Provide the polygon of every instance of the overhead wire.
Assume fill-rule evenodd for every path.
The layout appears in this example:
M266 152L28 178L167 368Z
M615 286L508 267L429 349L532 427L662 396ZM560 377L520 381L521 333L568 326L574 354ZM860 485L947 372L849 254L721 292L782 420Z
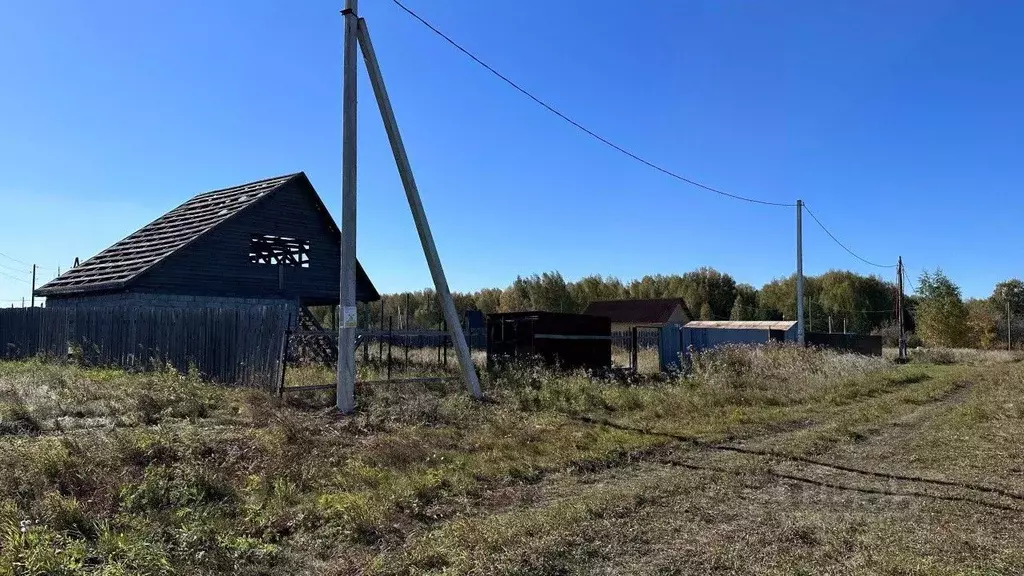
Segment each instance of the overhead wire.
M0 268L2 268L10 271L16 273L30 274L31 270L22 269L13 267L0 262Z
M898 264L879 264L866 259L861 256L848 247L837 238L817 217L809 208L805 202L803 208L812 218L818 225L833 241L847 252L856 258L869 265L881 268L896 268Z
M16 277L5 272L0 271L0 276L2 276L10 279L28 284L30 283L30 281L26 279Z
M427 28L498 78L545 109L584 133L617 151L653 169L678 180L710 192L733 199L762 205L782 207L795 207L795 203L774 202L743 196L725 191L686 177L646 159L600 135L560 111L550 104L538 97L491 66L472 53L411 9L404 5L398 0L392 0L398 7L417 20Z
M0 252L0 257L6 258L12 261L25 266L31 267L33 265L8 255L4 253Z

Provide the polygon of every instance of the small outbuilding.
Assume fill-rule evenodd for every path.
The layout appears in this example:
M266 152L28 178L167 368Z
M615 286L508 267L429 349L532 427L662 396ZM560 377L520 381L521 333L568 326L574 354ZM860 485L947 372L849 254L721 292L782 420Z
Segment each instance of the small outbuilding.
M569 370L582 368L593 369L605 369L611 367L611 338L610 321L605 317L536 311L492 314L487 317L487 364L489 368L506 361L525 361L539 359L547 365Z
M591 302L582 313L586 315L607 317L610 321L612 331L628 331L635 327L647 327L658 328L674 324L683 324L690 320L692 316L682 298L666 298L664 299L638 299L600 300Z
M46 297L48 307L142 306L172 308L197 307L249 307L259 305L286 306L298 313L306 307L339 304L340 231L304 172L201 193L36 290L35 295ZM357 262L357 301L378 301L380 294Z
M769 342L797 342L797 321L690 321L681 328L681 343L684 350L691 346L697 351L704 350L725 344L761 344Z

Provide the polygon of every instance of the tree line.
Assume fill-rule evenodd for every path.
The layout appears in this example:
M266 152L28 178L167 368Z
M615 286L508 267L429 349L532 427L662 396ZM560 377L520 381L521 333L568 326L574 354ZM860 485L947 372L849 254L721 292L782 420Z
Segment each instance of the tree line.
M757 289L713 268L705 267L679 275L651 275L625 282L613 277L595 275L568 282L559 272L547 272L525 277L520 275L506 288L486 288L470 293L452 293L460 318L466 310L478 310L486 314L535 310L574 313L581 313L593 300L616 299L680 298L689 310L692 319L773 320L796 319L795 275L774 280ZM816 276L804 276L808 329L826 331L831 316L834 330L841 332L844 322L849 332L868 332L889 323L895 315L896 285L875 276L862 276L851 272L835 270ZM384 295L382 302L365 305L360 316L367 325L380 326L382 318L391 320L395 327L437 328L443 319L434 290L427 290Z
M506 288L486 288L470 293L452 293L460 319L468 310L479 310L485 314L534 310L581 313L591 301L611 299L681 298L694 320L791 320L796 318L796 275L775 279L758 288L735 280L731 275L705 266L683 274L651 275L625 282L617 278L594 275L569 282L557 271L518 277ZM905 322L911 345L994 347L1004 345L1008 325L1013 342L1024 337L1024 283L1015 279L998 283L989 298L963 300L959 287L940 270L923 273L918 280L916 294L904 294ZM808 331L826 331L881 334L889 345L895 345L899 330L896 321L898 290L896 283L874 275L867 276L844 270L832 270L816 276L805 276L805 320ZM359 323L366 328L392 325L395 329L436 329L442 326L442 311L433 289L384 295L382 301L361 306ZM1021 318L1007 323L1006 304L1010 304L1010 318Z

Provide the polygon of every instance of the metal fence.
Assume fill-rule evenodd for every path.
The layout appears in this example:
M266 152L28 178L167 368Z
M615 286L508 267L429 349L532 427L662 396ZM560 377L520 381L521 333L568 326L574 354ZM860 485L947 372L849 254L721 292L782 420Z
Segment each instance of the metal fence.
M358 329L355 352L358 381L364 383L425 379L451 378L458 376L458 360L448 332L440 329L434 330ZM284 355L286 368L278 384L280 393L296 390L329 389L336 383L337 333L334 329L306 330L288 331ZM485 365L486 333L482 330L463 330L473 361L480 366Z
M612 339L612 356L614 365L621 367L629 368L641 373L652 374L660 372L660 328L652 327L636 327L636 336L635 349L633 338L633 330L621 331L613 331L611 335Z

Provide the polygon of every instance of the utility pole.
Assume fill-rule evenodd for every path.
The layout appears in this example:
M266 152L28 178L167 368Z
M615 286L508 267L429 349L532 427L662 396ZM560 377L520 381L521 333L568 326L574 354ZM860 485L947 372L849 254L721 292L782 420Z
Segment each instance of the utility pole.
M832 317L830 314L828 317L828 330L831 335L832 332Z
M898 260L897 273L898 271L898 287L897 310L899 329L898 358L897 362L904 363L907 361L906 338L905 332L904 313L904 288L903 284L904 274L904 270L901 255Z
M343 72L342 180L342 207L340 296L341 320L339 327L336 406L341 413L351 413L355 407L354 393L356 373L354 344L358 318L356 303L356 181L357 60L357 37L358 33L357 0L346 0L346 8L342 11L344 27Z
M1007 351L1011 350L1011 324L1010 326L1011 319L1010 306L1009 293L1008 289L1004 288L1003 293L1006 304L1006 311L1007 333Z
M797 232L796 236L797 276L796 280L797 318L797 341L800 346L805 346L804 307L804 283L802 253L802 213L803 205L802 200L797 200L796 205L797 212L796 217Z
M847 320L845 316L843 319L843 333L846 334L847 334Z
M32 272L31 293L30 297L31 299L31 307L35 307L35 296L34 294L36 286L36 276L37 266L33 263Z
M461 325L429 226L409 160L371 41L365 20L358 19L359 42L376 100L393 153L432 278L442 309L449 336L455 347L467 389L475 398L482 398L479 381Z

